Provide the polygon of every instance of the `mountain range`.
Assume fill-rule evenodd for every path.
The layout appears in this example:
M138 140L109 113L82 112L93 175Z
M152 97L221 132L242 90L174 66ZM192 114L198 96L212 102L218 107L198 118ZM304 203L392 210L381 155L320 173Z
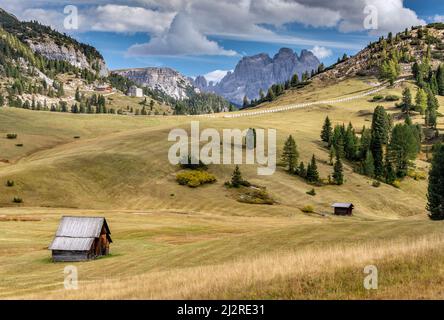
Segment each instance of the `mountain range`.
M211 82L208 83L204 76L199 76L193 81L194 86L203 91L215 93L222 96L231 102L241 106L245 95L249 100L258 99L260 90L266 92L271 85L288 81L295 73L301 78L303 73L318 69L320 62L313 53L307 50L302 50L300 56L291 49L287 48L281 48L277 54L272 58L267 53L262 53L252 56L243 57L236 66L233 72L229 72L221 81L215 84Z

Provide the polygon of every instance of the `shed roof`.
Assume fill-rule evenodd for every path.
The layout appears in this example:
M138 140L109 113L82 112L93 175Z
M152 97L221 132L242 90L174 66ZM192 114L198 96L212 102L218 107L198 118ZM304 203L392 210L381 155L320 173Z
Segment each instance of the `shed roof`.
M331 205L333 206L331 207L340 208L350 208L354 207L352 203L335 203Z
M63 216L56 234L57 237L65 237L88 238L95 238L99 237L103 226L105 223L105 227L108 234L111 234L107 224L105 218L101 217L81 217Z
M107 235L109 241L112 242L110 235L111 233L104 217L83 217L63 216L53 241L49 247L49 250L51 250L85 251L90 249L94 239L100 237L102 228L105 227Z
M49 250L57 250L78 251L86 251L90 250L95 238L81 238L61 237L55 237L52 243L49 248Z

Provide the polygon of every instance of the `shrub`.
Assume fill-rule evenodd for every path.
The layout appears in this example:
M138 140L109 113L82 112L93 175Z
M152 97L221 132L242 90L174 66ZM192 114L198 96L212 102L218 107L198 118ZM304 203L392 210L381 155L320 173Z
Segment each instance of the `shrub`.
M374 182L373 180L372 186L376 188L380 187L381 183L380 181L375 180Z
M214 183L216 181L216 177L208 172L196 170L192 170L190 171L182 172L177 174L176 177L176 181L181 185L186 185L190 187L195 188L204 184L210 183Z
M8 133L6 136L7 139L16 139L18 135L14 133Z
M16 183L12 180L7 180L6 185L8 187L13 187L15 184Z
M14 145L17 147L23 147L23 144L21 143L19 144Z
M408 176L411 178L412 178L417 181L420 180L425 180L427 177L426 173L421 171L416 171L412 169L411 168L408 172Z
M15 196L17 197L14 197L13 202L16 203L23 203L23 199L19 197Z
M395 95L387 95L385 98L385 100L389 102L397 101L401 98L399 96Z
M312 189L311 190L306 192L306 194L313 196L317 195L316 194L316 192L314 188Z
M309 205L304 206L301 210L302 212L307 213L313 213L314 211L314 210L313 206Z
M394 187L399 189L401 187L401 183L400 180L396 180L392 183L392 187L393 185Z
M238 200L239 202L253 204L262 204L273 205L275 202L269 195L265 189L266 188L261 188L263 189L250 189L247 191L239 195Z
M74 139L80 139L80 136L74 136Z
M376 102L384 100L384 96L380 95L377 95L373 96L371 100L372 102Z

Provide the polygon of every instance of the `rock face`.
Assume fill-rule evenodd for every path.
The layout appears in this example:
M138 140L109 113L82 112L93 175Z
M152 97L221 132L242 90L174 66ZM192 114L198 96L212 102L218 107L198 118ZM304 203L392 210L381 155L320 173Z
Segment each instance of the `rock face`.
M309 71L316 70L320 64L319 60L310 51L302 50L300 57L291 49L287 48L283 48L272 58L267 54L263 53L256 55L242 58L233 72L228 73L220 82L214 85L205 84L198 76L194 82L194 85L201 90L207 92L212 92L222 96L234 104L241 105L245 94L250 100L259 98L260 88L266 93L270 86L277 83L283 83L288 80L296 73L301 77L304 72Z
M169 68L147 67L149 68L142 68L118 70L114 71L114 72L131 80L141 86L144 86L154 90L159 90L176 99L181 100L188 98L188 90L193 87L192 79L186 77L173 69Z
M79 68L93 70L92 66L85 55L73 46L57 45L52 39L46 39L40 42L29 40L26 41L30 47L33 51L42 55L48 59L53 60L62 60L68 62L72 65ZM98 64L100 76L105 77L108 75L108 70L105 63L103 59L98 59L94 62Z

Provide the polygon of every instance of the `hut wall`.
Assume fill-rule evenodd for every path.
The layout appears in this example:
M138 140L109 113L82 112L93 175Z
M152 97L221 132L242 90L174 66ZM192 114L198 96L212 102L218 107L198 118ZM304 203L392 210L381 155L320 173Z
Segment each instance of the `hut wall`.
M53 261L58 262L73 262L84 261L92 258L90 252L88 251L69 251L53 250L52 253L52 257Z

